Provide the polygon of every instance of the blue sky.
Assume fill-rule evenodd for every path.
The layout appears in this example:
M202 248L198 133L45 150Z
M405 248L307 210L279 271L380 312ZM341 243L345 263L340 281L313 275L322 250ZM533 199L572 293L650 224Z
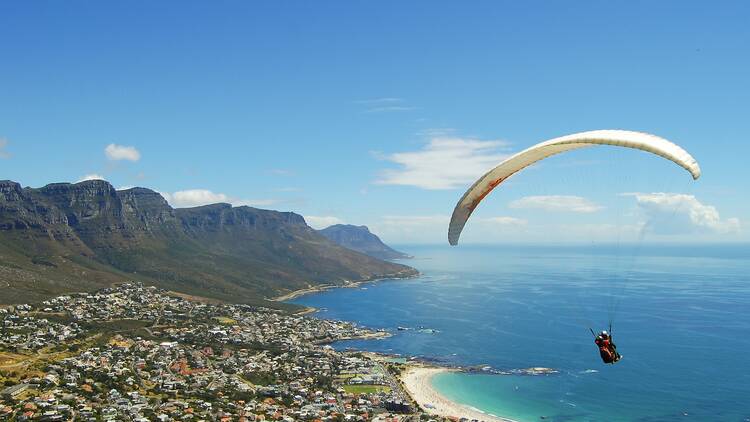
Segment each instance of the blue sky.
M445 242L448 215L472 179L509 154L549 138L585 130L617 128L651 132L678 143L694 155L703 169L703 177L693 184L688 174L669 162L637 152L600 148L555 157L511 179L503 191L495 191L475 214L462 239L467 242L605 241L640 237L645 223L649 241L749 241L750 210L747 132L750 91L750 5L746 2L463 2L101 2L0 2L0 177L34 187L96 175L118 187L143 186L163 192L176 207L219 201L299 212L315 226L333 222L365 224L394 244Z

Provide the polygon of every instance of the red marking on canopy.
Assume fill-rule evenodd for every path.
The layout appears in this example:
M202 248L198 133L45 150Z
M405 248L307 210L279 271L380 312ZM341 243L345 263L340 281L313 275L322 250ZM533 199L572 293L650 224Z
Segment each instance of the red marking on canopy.
M489 188L485 191L476 199L472 202L468 208L469 210L473 212L473 211L478 205L491 191L505 180L505 178L501 178L494 181L489 184Z

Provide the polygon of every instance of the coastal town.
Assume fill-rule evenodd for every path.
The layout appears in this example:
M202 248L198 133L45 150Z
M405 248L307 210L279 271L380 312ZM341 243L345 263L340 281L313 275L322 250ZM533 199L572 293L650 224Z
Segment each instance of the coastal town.
M244 305L197 302L154 287L129 283L91 293L68 294L37 304L16 305L0 309L0 420L23 421L209 421L299 421L394 421L441 420L416 403L398 375L414 372L401 360L370 353L334 350L330 344L338 340L388 337L388 332L364 328L348 322L326 320L272 309Z

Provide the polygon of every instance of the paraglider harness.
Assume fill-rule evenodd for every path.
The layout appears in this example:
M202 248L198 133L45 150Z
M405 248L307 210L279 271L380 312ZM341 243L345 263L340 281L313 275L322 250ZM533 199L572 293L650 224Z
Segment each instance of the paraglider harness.
M621 359L621 355L617 352L616 347L612 340L611 327L610 323L609 331L605 337L601 335L596 335L590 327L591 334L595 336L595 344L599 347L600 355L602 359L605 364L613 364L617 362Z

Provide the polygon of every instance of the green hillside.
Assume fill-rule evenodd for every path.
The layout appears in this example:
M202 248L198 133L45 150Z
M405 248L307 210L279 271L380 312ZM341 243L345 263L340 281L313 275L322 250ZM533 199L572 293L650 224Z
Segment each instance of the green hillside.
M228 301L278 306L268 299L296 290L320 284L338 284L387 277L404 277L416 274L416 269L379 260L335 244L308 226L298 214L218 204L186 209L174 209L156 192L141 187L118 191L105 181L94 180L75 184L61 183L48 185L39 189L23 188L16 182L0 181L0 286L3 290L0 303L36 301L65 292L86 291L130 280L135 280L183 293Z

